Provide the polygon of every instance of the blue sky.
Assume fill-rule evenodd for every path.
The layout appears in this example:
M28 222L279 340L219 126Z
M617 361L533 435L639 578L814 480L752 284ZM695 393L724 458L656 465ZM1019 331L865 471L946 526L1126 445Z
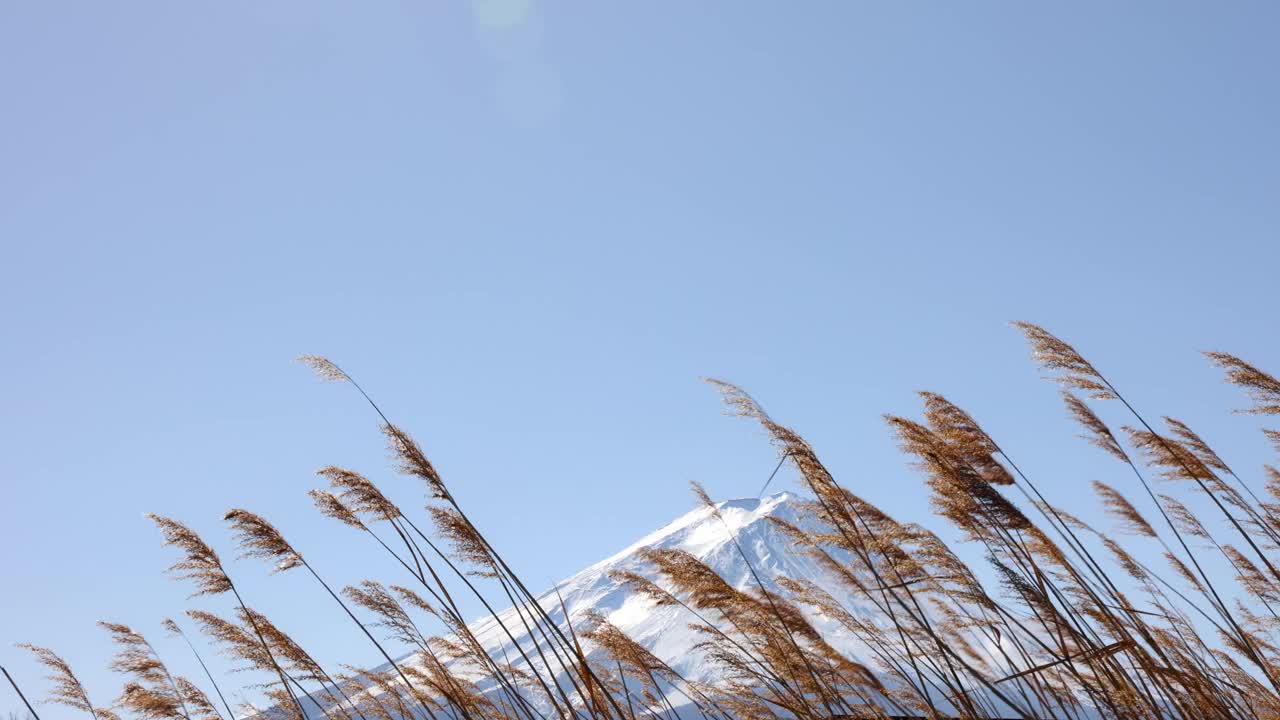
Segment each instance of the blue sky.
M692 506L685 483L696 478L719 498L755 494L775 459L755 428L726 418L700 376L724 377L750 389L776 417L801 429L844 482L893 513L920 518L928 500L883 427L882 412L914 413L916 389L940 390L976 414L1054 498L1086 505L1094 476L1131 491L1119 469L1085 451L1006 320L1033 319L1077 344L1149 413L1183 416L1251 472L1266 458L1252 420L1227 413L1243 403L1195 351L1226 348L1273 370L1280 366L1274 320L1280 173L1277 6L1266 3L636 3L239 1L74 3L49 1L0 6L0 226L5 395L0 417L0 566L4 588L0 660L37 691L37 669L8 644L30 640L62 651L104 704L116 691L98 618L129 623L160 639L159 620L184 610L189 589L159 575L172 558L141 514L150 510L188 521L231 557L220 512L238 504L267 515L333 580L349 583L374 570L394 579L365 542L309 511L314 469L333 463L367 471L407 506L419 506L422 488L392 474L373 415L348 388L319 384L292 357L324 353L350 370L434 458L455 494L531 585L543 586L601 558ZM258 564L233 565L251 600L327 662L377 660L303 576L267 577ZM157 643L183 672L195 672L180 645Z

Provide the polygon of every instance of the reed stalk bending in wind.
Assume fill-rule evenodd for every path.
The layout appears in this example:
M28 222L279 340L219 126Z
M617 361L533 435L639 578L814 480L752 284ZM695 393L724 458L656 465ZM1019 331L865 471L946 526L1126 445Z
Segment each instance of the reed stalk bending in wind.
M790 465L807 492L797 522L769 515L767 523L831 580L765 575L710 497L695 484L695 493L746 572L737 585L688 552L654 547L638 553L652 572L614 571L609 578L638 601L679 617L701 637L696 650L715 671L712 677L687 677L600 612L573 613L559 592L536 596L475 524L416 441L392 422L352 376L322 357L303 358L322 377L351 384L375 412L400 472L423 483L426 513L405 512L364 474L329 465L318 472L329 486L309 493L318 512L365 536L401 573L394 582L365 579L338 590L261 515L235 508L224 516L244 557L267 560L275 573L302 567L377 651L385 666L330 672L274 621L247 606L214 549L182 523L152 514L167 543L184 553L169 571L196 584L196 596L233 596L231 616L194 608L186 614L240 667L275 677L263 689L278 714L303 720L722 720L922 717L1189 720L1280 720L1280 470L1266 465L1261 483L1241 474L1184 420L1166 417L1158 431L1101 371L1072 346L1038 326L1016 322L1044 373L1062 386L1061 401L1087 442L1117 462L1123 475L1064 489L1032 476L972 415L937 392L921 392L921 417L885 416L889 430L924 479L934 516L951 528L953 544L922 522L896 518L837 480L802 435L773 419L750 395L730 383L712 380L732 413L758 422L778 450L778 469ZM226 714L194 683L170 672L150 643L128 625L102 623L119 648L111 666L127 679L112 708L96 706L65 660L45 648L26 646L50 672L50 699L100 720L117 720L117 712L145 720L234 720L236 714L193 642L187 641ZM1232 354L1206 353L1253 402L1245 414L1280 416L1280 380ZM1095 528L1059 502L1090 487L1114 530ZM462 598L476 599L490 615L502 647L484 642L464 616ZM1111 428L1094 407L1117 403L1134 423ZM1280 430L1265 428L1264 439L1280 453ZM187 640L175 622L163 626Z

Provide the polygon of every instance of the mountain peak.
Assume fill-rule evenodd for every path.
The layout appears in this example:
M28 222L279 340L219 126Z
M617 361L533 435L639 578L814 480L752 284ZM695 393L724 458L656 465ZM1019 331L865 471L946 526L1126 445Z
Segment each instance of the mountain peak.
M765 496L752 498L742 498L727 500L716 503L716 506L722 510L729 509L734 509L752 512L759 510L766 513L780 505L786 504L796 501L796 495L785 491Z
M665 584L641 552L647 548L677 550L690 553L736 588L753 592L759 582L777 592L776 577L821 581L825 573L815 560L797 549L796 544L768 519L774 517L802 527L808 523L799 507L800 497L787 491L764 496L719 501L713 509L700 505L619 552L576 573L538 599L549 616L559 625L578 621L588 612L600 614L690 680L711 680L717 669L707 660L701 647L702 635L688 628L692 618L681 607L659 606L613 579L617 571L632 572ZM523 625L515 608L473 622L470 626L480 644L496 658L518 656L502 626L512 629L520 645L537 643L526 633L517 632Z

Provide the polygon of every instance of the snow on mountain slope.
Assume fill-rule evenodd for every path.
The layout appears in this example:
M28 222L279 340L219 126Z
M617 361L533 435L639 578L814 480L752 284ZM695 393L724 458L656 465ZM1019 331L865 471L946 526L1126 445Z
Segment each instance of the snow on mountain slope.
M655 607L649 599L637 596L611 578L610 573L624 569L661 582L650 565L639 557L639 551L646 547L683 550L697 557L733 586L740 589L755 588L755 580L731 538L735 538L766 586L776 591L775 578L806 579L833 590L837 589L816 562L794 549L793 544L768 518L773 516L803 527L805 522L796 505L797 497L786 492L759 499L740 499L719 503L720 519L709 509L701 506L644 537L632 545L560 582L556 588L540 597L540 604L559 625L565 626L560 596L575 626L589 610L601 614L689 680L710 680L717 671L694 647L703 637L687 626L696 619L678 606ZM499 623L489 616L470 625L480 642L493 657L514 660L520 656ZM854 641L838 624L810 615L810 619L836 648L860 656ZM525 632L515 609L507 609L497 615L532 658L532 641Z

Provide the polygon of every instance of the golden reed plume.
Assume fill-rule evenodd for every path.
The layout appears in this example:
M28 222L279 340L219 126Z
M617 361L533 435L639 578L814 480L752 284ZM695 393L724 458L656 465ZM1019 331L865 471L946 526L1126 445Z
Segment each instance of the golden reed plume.
M273 572L285 571L303 565L303 560L301 556L268 521L258 515L243 509L232 509L225 513L224 518L230 525L242 549L241 558L254 558L267 560L273 562Z
M46 679L50 682L51 686L47 696L47 702L63 705L89 714L100 720L109 720L109 713L95 708L89 698L87 692L67 661L50 649L27 643L22 643L17 646L29 651L34 655L37 662L45 667L49 673Z
M158 526L164 537L164 543L180 550L185 558L170 566L167 571L180 579L193 581L198 590L192 597L225 593L232 589L232 584L224 569L217 553L192 530L180 522L154 514L146 515Z
M216 551L188 526L162 516L149 516L181 556L167 572L194 583L197 596L233 593L236 605L226 616L192 608L187 614L238 670L254 672L275 717L298 720L669 720L685 714L707 720L925 717L1184 720L1280 720L1280 573L1271 561L1280 546L1280 469L1264 466L1265 500L1188 423L1167 416L1157 431L1079 351L1040 326L1016 322L1043 372L1062 386L1062 402L1087 441L1122 463L1152 502L1151 523L1108 477L1091 483L1109 518L1134 539L1095 528L1061 507L1035 481L1037 463L1019 464L971 415L938 392L921 392L922 418L886 415L890 430L923 478L935 515L953 525L951 534L892 515L843 485L799 432L776 421L745 390L713 379L730 413L759 422L780 455L773 475L789 462L809 497L790 506L797 517L769 517L766 526L831 583L759 572L769 560L749 555L726 523L725 546L742 556L746 575L729 579L691 552L651 547L637 552L638 567L615 568L601 580L697 634L694 649L716 672L708 679L688 679L639 639L627 636L614 615L570 609L533 594L460 506L419 444L385 416L349 374L322 356L299 358L323 378L357 388L374 409L398 470L423 483L430 501L420 530L421 508L401 508L360 472L332 466L318 470L329 486L309 492L318 513L362 532L357 540L388 554L404 585L370 579L334 590L277 528L257 514L236 507L223 516L242 556L267 560L276 572L303 566L387 661L376 670L333 662L336 674L282 627L302 623L286 609L276 621L246 606ZM227 713L189 679L173 675L143 635L127 625L103 622L117 649L109 667L125 676L112 709L95 707L66 662L45 648L27 646L50 671L51 700L104 720L118 720L115 711L140 720L234 720L235 714L209 668L176 622L165 620L163 628L186 639ZM1208 353L1232 383L1248 392L1254 414L1280 414L1280 380L1231 354ZM1112 399L1134 419L1114 433L1087 401ZM492 617L483 636L465 622L476 602ZM695 482L697 501L721 517L720 506ZM1156 494L1146 476L1182 481ZM1214 524L1198 516L1200 504L1222 512ZM413 653L398 662L383 641ZM1280 430L1262 430L1280 452ZM1073 481L1062 492L1076 497L1082 484Z
M1220 352L1206 352L1205 354L1213 363L1226 371L1226 378L1228 382L1244 389L1254 402L1254 406L1239 412L1272 415L1280 414L1280 380L1233 355Z
M1041 327L1027 322L1011 323L1022 332L1030 345L1033 357L1051 378L1068 388L1082 390L1094 399L1115 399L1113 391L1096 368L1071 346Z

